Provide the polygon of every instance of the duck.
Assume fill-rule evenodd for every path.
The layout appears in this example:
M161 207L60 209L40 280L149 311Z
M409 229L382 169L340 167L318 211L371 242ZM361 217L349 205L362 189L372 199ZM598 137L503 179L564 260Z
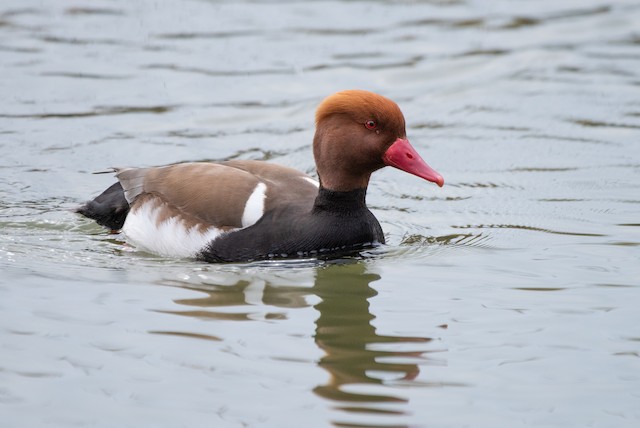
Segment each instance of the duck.
M318 106L315 115L315 132L312 145L318 180L298 170L266 161L250 160L232 160L220 162L188 162L156 167L128 168L111 168L118 181L74 211L115 232L122 233L127 243L144 251L171 258L190 258L211 263L246 262L273 259L328 257L370 249L385 244L385 237L379 222L366 205L366 194L371 174L388 165L443 187L444 178L426 163L407 139L404 115L395 102L381 95L363 90L344 90L328 96Z

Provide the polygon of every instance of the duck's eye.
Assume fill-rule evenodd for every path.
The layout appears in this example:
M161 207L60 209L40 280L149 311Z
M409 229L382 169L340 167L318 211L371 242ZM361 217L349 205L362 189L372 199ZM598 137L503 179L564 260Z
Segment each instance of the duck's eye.
M376 122L372 120L367 120L369 121L365 122L365 127L370 130L373 130L377 128L377 124Z

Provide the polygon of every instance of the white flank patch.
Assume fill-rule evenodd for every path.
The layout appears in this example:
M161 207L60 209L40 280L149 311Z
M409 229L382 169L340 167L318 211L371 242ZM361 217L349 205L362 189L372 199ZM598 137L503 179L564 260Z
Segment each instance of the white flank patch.
M305 180L312 184L316 187L319 187L319 182L315 180L310 177L301 177Z
M262 216L264 212L264 204L266 196L266 189L267 187L265 183L259 182L245 204L245 208L242 217L242 227L248 227L256 223Z
M184 221L178 217L172 217L158 225L157 221L162 205L157 206L153 201L142 205L128 214L122 230L128 240L140 248L158 255L175 258L184 258L193 257L209 243L224 233L221 229L210 227L203 233L196 227L186 228Z

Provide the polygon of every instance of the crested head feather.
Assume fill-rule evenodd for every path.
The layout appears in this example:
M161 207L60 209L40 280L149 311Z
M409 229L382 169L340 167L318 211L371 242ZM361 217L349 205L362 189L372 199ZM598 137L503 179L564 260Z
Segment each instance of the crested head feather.
M405 125L404 117L398 105L393 101L387 98L369 91L359 90L345 90L331 95L323 100L316 110L315 120L317 125L330 116L336 114L344 114L352 116L357 121L363 123L368 120L372 119L381 122L385 122L399 128L404 129Z

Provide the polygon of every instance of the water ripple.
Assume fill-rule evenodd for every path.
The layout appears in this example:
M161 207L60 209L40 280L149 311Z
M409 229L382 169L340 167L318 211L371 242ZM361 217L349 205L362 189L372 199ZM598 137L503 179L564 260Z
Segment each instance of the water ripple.
M228 39L238 37L244 37L255 36L263 34L263 31L253 30L235 30L231 31L203 32L189 32L167 33L161 33L154 36L159 39L181 40L204 39Z
M132 78L134 76L126 75L115 75L101 74L81 72L43 72L39 74L42 76L63 77L78 79L87 79L110 80L123 80Z
M585 127L598 127L619 128L636 129L640 129L640 125L635 124L607 122L603 121L587 119L577 119L571 118L566 120L568 121Z
M117 16L121 16L125 15L124 10L110 8L88 7L72 7L65 10L65 14L74 16L75 15L79 16L82 15L98 15Z
M153 70L154 69L167 70L186 73L192 73L210 76L248 76L271 75L283 75L294 74L295 70L292 68L254 69L240 70L215 70L196 67L191 67L181 66L174 64L148 64L140 68Z
M56 118L59 119L75 119L87 117L123 115L134 114L163 114L177 109L180 106L172 105L158 105L154 106L98 106L90 111L83 111L59 113L20 114L0 114L0 118L11 118L48 119Z
M608 236L605 234L601 234L577 232L561 231L525 225L507 224L480 224L476 225L466 225L462 226L458 225L451 226L451 227L461 229L511 229L526 230L530 231L561 235L596 237L601 237Z

